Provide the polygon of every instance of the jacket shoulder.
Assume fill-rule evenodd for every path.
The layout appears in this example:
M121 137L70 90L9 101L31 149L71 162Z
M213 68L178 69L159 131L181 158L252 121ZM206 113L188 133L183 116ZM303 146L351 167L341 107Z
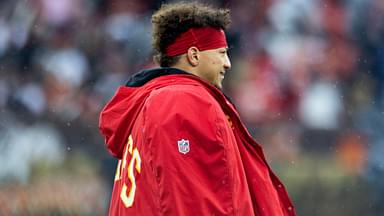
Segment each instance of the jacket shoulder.
M148 101L159 100L169 100L173 101L177 103L181 101L190 101L201 102L218 105L217 101L214 98L203 86L196 84L174 84L157 89L153 90L148 97Z

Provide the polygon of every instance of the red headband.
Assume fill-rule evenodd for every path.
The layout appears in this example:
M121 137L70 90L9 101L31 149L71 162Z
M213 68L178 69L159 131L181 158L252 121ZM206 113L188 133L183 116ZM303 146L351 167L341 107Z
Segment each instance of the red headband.
M165 53L167 56L171 57L183 54L187 52L190 47L195 46L201 51L212 49L222 48L223 47L227 47L227 44L225 34L222 29L218 29L211 27L202 27L200 28L191 28L187 31L183 33L178 37L176 39L173 43L166 48Z

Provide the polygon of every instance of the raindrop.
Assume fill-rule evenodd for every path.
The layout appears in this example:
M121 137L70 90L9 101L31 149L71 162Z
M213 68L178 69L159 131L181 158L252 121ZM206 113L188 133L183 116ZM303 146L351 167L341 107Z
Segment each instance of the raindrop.
M71 123L69 122L67 122L67 126L70 127L71 125Z
M67 148L67 151L71 151L71 147L69 145Z

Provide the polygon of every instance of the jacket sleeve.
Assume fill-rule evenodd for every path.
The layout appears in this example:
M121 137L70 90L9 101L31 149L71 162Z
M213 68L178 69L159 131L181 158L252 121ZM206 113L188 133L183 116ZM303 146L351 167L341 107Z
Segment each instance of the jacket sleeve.
M223 127L227 127L225 117L216 101L203 89L182 86L158 90L152 93L143 109L144 123L143 132L146 136L143 147L153 176L156 180L158 206L162 215L229 215L233 214L232 182L227 152L227 144L222 140Z

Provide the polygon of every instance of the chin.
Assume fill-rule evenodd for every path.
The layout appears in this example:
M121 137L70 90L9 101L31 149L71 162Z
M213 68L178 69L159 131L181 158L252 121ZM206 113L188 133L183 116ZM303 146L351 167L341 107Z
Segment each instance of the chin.
M222 84L215 84L214 86L221 90L222 90Z

